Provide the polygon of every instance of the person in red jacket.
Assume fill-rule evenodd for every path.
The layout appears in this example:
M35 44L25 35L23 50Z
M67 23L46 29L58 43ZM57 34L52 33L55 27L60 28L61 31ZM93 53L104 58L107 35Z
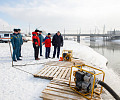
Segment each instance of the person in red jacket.
M34 51L34 54L35 60L40 60L40 58L38 58L39 51L40 41L39 37L38 36L39 30L36 29L35 32L32 32L32 36L33 34L32 39Z
M46 50L45 55L45 57L46 59L51 58L50 55L51 42L51 34L49 32L48 34L45 38L43 42L44 43L45 43Z

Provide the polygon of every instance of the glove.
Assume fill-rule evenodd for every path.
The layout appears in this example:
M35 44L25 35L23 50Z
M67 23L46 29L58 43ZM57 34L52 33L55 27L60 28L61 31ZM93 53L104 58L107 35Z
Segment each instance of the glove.
M53 46L55 46L55 43L52 43Z
M62 44L59 46L63 47L63 44Z
M15 50L15 47L12 48Z
M38 47L38 44L35 46Z

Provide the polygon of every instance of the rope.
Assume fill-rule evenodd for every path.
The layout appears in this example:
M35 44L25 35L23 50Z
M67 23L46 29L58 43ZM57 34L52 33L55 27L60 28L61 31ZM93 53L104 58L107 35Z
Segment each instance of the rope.
M44 63L36 63L34 64L30 64L18 65L13 65L12 67L19 70L32 75L34 76L34 74L24 70L14 66L24 66L29 65L42 64L46 64Z
M30 74L34 76L35 75L31 73L21 69L13 66L13 68L17 69L26 73Z
M44 64L46 63L33 63L35 64L30 64L18 65L12 65L15 66L22 66L33 65Z

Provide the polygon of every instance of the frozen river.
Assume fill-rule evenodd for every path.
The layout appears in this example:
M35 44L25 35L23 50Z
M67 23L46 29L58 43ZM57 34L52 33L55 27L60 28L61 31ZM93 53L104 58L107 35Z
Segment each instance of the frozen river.
M120 76L120 58L119 60L120 56L120 41L109 41L105 42L98 40L100 41L94 41L96 42L92 41L84 40L85 45L87 45L94 49L94 50L104 56L108 59L108 65L107 66L110 70L110 68ZM82 41L83 43L83 40Z

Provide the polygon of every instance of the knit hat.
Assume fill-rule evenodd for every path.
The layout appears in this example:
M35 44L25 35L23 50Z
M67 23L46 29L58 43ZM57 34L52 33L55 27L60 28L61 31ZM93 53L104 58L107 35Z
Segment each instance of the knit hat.
M60 33L60 31L57 31L57 33Z
M51 35L51 33L48 33L48 35Z

